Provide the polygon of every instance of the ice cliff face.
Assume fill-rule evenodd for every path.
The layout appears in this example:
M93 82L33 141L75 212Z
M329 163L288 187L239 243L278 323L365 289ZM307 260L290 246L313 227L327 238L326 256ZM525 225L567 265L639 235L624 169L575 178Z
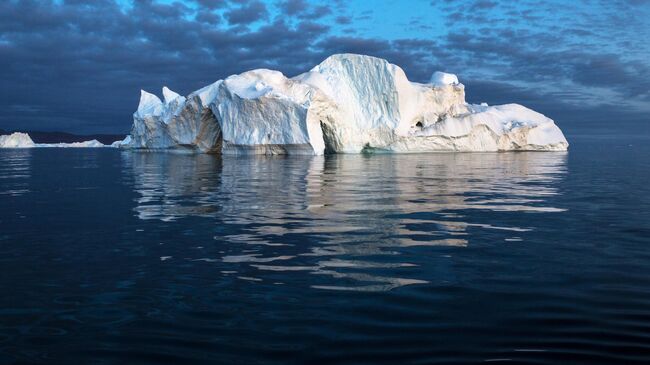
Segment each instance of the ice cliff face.
M231 76L224 80L218 89L216 97L211 104L211 109L219 122L223 140L222 153L255 153L272 154L283 153L306 154L323 154L324 144L319 118L314 116L314 105L316 105L319 91L306 84L286 78L281 72L262 69Z
M131 135L127 135L123 140L118 140L111 143L110 147L118 148L122 147L126 147L130 145L132 143L132 139Z
M221 80L192 93L186 98L170 90L166 87L163 87L164 103L156 96L142 90L139 106L133 116L134 120L130 140L120 144L121 147L154 149L181 148L197 149L204 152L219 152L221 147L220 127L209 107L209 103L213 101L217 88Z
M275 154L321 154L325 152L356 153L364 151L415 152L457 151L562 150L567 150L568 144L562 133L551 119L517 104L496 106L472 105L465 102L464 87L453 74L434 72L428 85L410 82L401 68L379 58L349 54L332 55L308 72L289 79L279 72L263 69L250 71L218 81L192 93L186 99L164 87L164 102L154 95L142 91L140 103L136 112L130 140L121 142L120 147L153 149L182 148L227 154L250 153Z

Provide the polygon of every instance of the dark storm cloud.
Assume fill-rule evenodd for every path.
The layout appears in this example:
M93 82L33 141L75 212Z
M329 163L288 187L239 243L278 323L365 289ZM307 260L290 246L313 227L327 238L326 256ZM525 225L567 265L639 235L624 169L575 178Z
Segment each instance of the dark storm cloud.
M280 6L283 12L287 15L292 16L300 14L306 12L309 8L308 4L303 0L285 0L280 3Z
M475 2L474 1L473 7L476 9L488 9L493 8L497 6L497 3L493 1L485 0L479 0Z
M306 0L284 0L279 2L279 8L284 16L295 17L301 19L308 19L313 20L321 18L332 13L332 11L327 5L314 6L310 5Z
M556 45L566 43L555 35L539 35L516 32L509 30L502 30L486 36L476 36L452 33L448 37L449 47L457 51L467 55L466 59L481 59L484 64L489 62L494 70L501 70L511 77L519 80L532 81L573 80L577 85L615 89L623 95L633 97L643 94L649 90L650 71L646 65L635 62L626 62L617 54L593 54L581 49L558 50Z
M506 3L485 4L458 2L448 2L441 8L448 13L447 24L455 26L447 36L447 50L452 52L442 54L439 59L443 63L460 65L459 73L470 72L469 76L475 79L488 68L482 77L505 80L513 80L520 84L524 82L546 88L566 89L571 88L581 92L564 96L562 102L582 103L586 101L585 96L590 96L589 100L606 100L605 95L623 104L639 104L648 98L650 74L647 59L649 47L639 45L639 35L650 36L650 28L637 9L632 9L623 1L604 1L598 6L592 3L588 6L570 3L520 2L517 9ZM491 24L486 27L477 27L476 24ZM557 100L558 94L546 94ZM480 21L477 17L484 17L487 21ZM478 70L472 75L471 70Z
M382 57L403 67L410 79L425 83L435 69L456 72L467 86L468 100L476 102L521 102L559 119L576 109L577 105L597 101L602 106L628 100L649 101L650 71L647 62L640 61L643 47L617 24L627 17L628 26L643 30L644 22L637 15L609 15L639 2L620 1L616 4L604 2L602 16L586 14L583 21L572 21L563 15L551 22L546 18L553 10L542 6L519 9L505 3L491 1L437 2L450 28L446 35L431 40L416 37L391 40L367 36L357 22L371 15L367 11L355 18L347 18L346 1L323 4L300 0L265 2L254 0L200 0L166 3L149 0L133 1L132 6L123 7L110 0L84 1L0 1L0 129L41 129L89 132L127 132L141 87L157 94L165 84L183 95L228 75L260 67L278 69L290 76L306 71L333 53L353 52ZM414 18L407 26L422 28L432 23ZM612 99L598 98L598 90L605 90ZM640 52L618 52L617 46ZM603 43L611 49L603 51Z
M238 7L228 10L224 15L230 24L239 25L252 23L267 19L269 15L269 13L265 4L259 1L252 1L244 3Z
M291 27L282 21L275 21L252 31L235 32L215 27L220 21L219 14L200 10L192 21L192 9L178 2L166 5L148 1L135 2L132 9L126 11L110 1L100 1L87 4L67 3L63 7L51 2L21 2L0 3L0 72L3 82L0 86L1 106L0 123L4 129L48 129L127 130L131 113L135 106L139 87L156 92L163 84L185 93L230 74L258 67L278 68L291 73L301 72L319 61L320 54L308 50L314 40L328 31L328 26L310 21L300 22ZM224 14L231 23L246 25L267 16L259 2L239 2ZM252 14L241 15L241 9L253 9ZM24 108L10 108L21 104Z
M225 0L195 0L198 5L203 8L211 10L218 9L225 7L227 5L227 1Z
M335 18L336 23L343 25L347 25L352 23L352 18L347 16L339 16Z
M604 87L616 89L622 94L630 98L641 98L646 100L650 100L650 68L646 65L636 62L623 62L618 55L598 55L590 57L586 56L573 64L572 73L573 80L581 84L588 86Z
M201 11L196 15L196 19L198 22L205 23L213 25L216 25L220 23L222 19L220 15L217 13L212 12L208 11Z
M318 19L323 17L332 13L332 10L327 6L315 6L307 16L313 19Z

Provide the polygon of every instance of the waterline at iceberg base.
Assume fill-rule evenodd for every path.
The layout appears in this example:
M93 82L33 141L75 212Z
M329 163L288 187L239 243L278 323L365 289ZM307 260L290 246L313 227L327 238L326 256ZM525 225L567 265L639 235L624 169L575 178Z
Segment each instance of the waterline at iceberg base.
M118 146L131 149L179 149L228 154L296 154L319 155L326 153L357 153L365 151L397 152L492 151L567 151L568 143L561 131L552 120L539 113L518 104L493 106L467 104L463 86L454 75L435 71L428 84L410 82L401 68L380 58L351 54L338 54L329 57L306 73L290 78L285 77L281 72L265 69L252 70L217 81L184 97L164 87L162 101L155 95L142 91L131 134Z

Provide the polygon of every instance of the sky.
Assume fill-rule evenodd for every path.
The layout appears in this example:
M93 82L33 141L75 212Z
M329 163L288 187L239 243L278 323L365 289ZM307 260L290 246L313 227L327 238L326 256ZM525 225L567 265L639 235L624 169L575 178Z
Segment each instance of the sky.
M468 102L495 104L517 102L539 111L554 119L560 126L585 127L599 123L650 123L650 0L577 0L571 1L421 0L125 0L0 0L0 130L64 131L82 134L101 133L129 133L141 88L160 95L163 85L185 94L230 75L256 68L275 68L290 77L305 72L331 54L348 52L382 57L402 67L411 81L426 82L435 70L456 73L465 86Z

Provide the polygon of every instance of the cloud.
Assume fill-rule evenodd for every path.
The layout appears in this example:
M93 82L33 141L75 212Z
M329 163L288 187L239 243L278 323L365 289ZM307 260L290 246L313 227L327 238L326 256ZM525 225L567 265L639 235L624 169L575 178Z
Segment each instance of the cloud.
M292 16L304 13L308 10L309 7L305 0L285 0L280 3L280 7L283 12L287 15Z
M218 13L207 11L202 11L197 14L195 19L199 22L214 25L220 24L222 19L221 17Z
M352 18L347 16L339 16L335 18L336 23L343 25L347 25L352 23Z
M579 61L574 63L571 74L574 81L584 85L590 86L613 87L622 88L621 91L630 96L650 91L650 71L645 65L629 64L623 63L618 55L598 55L590 57L583 57Z
M227 4L227 0L195 0L195 1L201 8L211 10L224 8Z
M268 19L269 13L265 4L260 1L251 1L241 5L241 6L226 11L224 15L230 24L237 25L247 24Z
M332 13L332 11L328 5L313 5L304 0L284 0L279 2L278 6L283 16L295 17L299 19L308 20L316 20Z
M332 53L351 52L383 57L401 66L411 80L425 82L434 70L455 71L467 85L468 101L519 102L549 113L552 118L561 119L577 110L602 110L605 106L622 105L633 113L649 112L650 71L649 54L643 42L650 34L641 0L598 2L598 6L550 4L535 1L521 2L517 6L489 1L435 1L431 13L416 12L399 21L411 30L398 35L373 29L372 37L365 29L371 21L389 21L379 8L358 10L347 7L362 5L339 1L321 3L303 0L195 0L164 2L153 0L133 1L132 6L124 7L111 0L21 1L0 1L0 128L58 130L90 132L127 132L131 122L131 115L137 104L140 87L157 93L164 84L184 94L231 74L262 67L278 69L290 76L306 71ZM422 28L438 36L423 37ZM428 18L432 13L438 16L434 21Z
M493 8L497 6L497 3L493 1L485 0L478 0L473 4L473 8L478 9L489 9Z

